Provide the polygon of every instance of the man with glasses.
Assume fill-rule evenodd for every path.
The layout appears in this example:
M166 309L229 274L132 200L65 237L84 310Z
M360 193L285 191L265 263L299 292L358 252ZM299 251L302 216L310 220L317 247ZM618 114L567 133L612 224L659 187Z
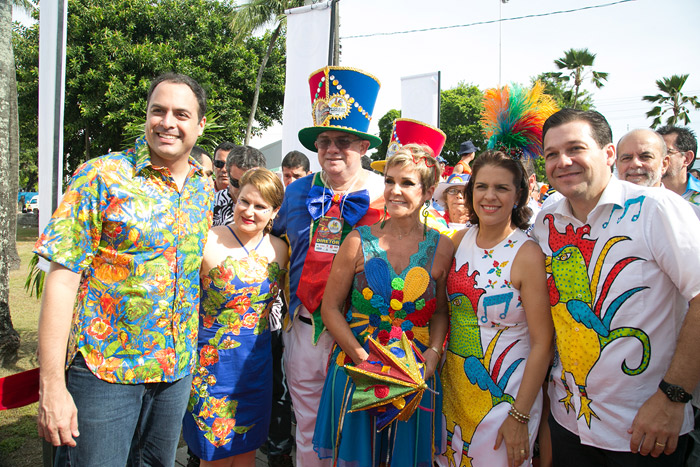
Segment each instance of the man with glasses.
M693 131L687 128L667 125L657 129L656 131L661 134L666 144L668 153L670 160L668 168L662 179L664 186L674 192L680 195L692 204L700 205L700 181L688 173L688 168L693 166L697 152L697 141Z
M245 172L253 168L260 167L266 168L266 161L264 156L258 149L248 146L244 146L234 145L228 152L226 163L228 182L228 187L216 193L213 211L213 226L227 225L233 221L233 210L236 203L239 191L239 180Z
M330 465L330 459L319 460L312 443L317 410L325 379L327 361L333 342L332 337L324 331L319 309L332 261L341 241L355 226L373 224L380 219L383 208L383 178L362 168L361 157L370 149L381 144L380 138L366 133L379 89L377 79L359 70L336 67L326 67L315 72L309 79L312 101L314 126L299 131L300 143L310 151L317 152L321 171L302 178L288 186L282 206L273 226L273 235L286 235L291 247L289 274L290 282L289 321L284 338L284 361L288 385L296 416L296 465L306 467Z

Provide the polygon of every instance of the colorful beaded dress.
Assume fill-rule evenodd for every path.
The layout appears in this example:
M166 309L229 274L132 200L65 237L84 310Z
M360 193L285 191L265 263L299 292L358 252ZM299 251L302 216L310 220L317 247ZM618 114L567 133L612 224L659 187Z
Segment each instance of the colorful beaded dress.
M477 225L468 230L457 249L447 280L447 291L450 302L450 335L441 374L444 390L443 410L446 423L446 445L437 461L442 466L496 466L507 465L507 454L504 442L497 451L493 449L499 428L508 415L509 408L519 390L530 349L529 336L525 312L520 299L520 291L513 287L510 274L513 261L520 247L530 239L524 231L517 229L493 248L485 249L478 247L476 240L479 229ZM531 409L528 427L531 454L538 427L542 406L542 397L540 393Z
M272 370L270 332L268 322L268 313L278 293L281 270L278 264L257 253L258 244L244 259L228 258L201 277L200 320L198 342L198 355L190 398L183 422L183 436L192 452L201 459L216 460L255 450L267 440L272 398Z
M395 421L377 434L376 419L366 411L347 413L355 386L342 366L352 362L336 344L329 359L329 367L318 412L313 442L314 448L321 458L333 458L338 466L378 466L381 462L386 465L431 467L440 446L441 397L439 380L436 375L427 381L430 391L425 392L417 410L407 422ZM371 225L356 228L361 237L365 270L355 275L346 318L354 334L367 351L366 337L371 336L385 346L400 339L402 331L414 342L422 353L429 347L429 321L436 308L435 290L436 284L430 274L440 234L430 229L406 268L397 275L388 260L386 252L379 247L379 241L371 232Z

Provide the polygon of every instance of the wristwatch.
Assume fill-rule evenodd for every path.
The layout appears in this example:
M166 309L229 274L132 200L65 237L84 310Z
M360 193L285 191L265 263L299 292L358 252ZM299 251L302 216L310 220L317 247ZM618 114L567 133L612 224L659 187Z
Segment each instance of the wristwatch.
M660 390L665 393L670 400L674 402L678 402L687 403L692 399L692 395L686 392L681 386L670 384L663 380L660 381L659 386Z

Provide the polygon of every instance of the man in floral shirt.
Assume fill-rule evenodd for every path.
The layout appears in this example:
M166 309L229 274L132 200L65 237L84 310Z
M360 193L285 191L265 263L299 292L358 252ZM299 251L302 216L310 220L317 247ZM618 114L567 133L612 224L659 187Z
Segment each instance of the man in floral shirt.
M162 465L173 465L182 419L190 392L192 367L195 360L199 296L199 271L203 247L211 222L212 190L202 177L202 168L189 155L205 126L206 94L199 84L185 75L167 74L153 80L148 94L145 138L138 138L135 148L94 159L79 167L62 201L36 245L36 253L51 261L39 321L40 396L38 422L38 434L58 448L57 465Z

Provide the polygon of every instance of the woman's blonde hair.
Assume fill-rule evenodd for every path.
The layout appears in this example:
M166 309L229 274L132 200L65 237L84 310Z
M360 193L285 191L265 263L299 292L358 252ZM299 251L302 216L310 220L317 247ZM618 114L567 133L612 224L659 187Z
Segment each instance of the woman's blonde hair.
M425 145L411 144L406 144L400 148L397 152L388 158L386 164L384 172L385 177L391 167L397 167L402 168L409 167L415 170L418 174L423 187L424 195L428 189L437 185L439 177L439 166L430 147Z
M249 170L244 173L240 180L240 191L245 186L250 184L258 190L264 200L272 206L273 210L281 206L284 196L284 186L279 177L269 170L265 168L258 167ZM265 228L265 233L269 233L272 228L272 218Z

